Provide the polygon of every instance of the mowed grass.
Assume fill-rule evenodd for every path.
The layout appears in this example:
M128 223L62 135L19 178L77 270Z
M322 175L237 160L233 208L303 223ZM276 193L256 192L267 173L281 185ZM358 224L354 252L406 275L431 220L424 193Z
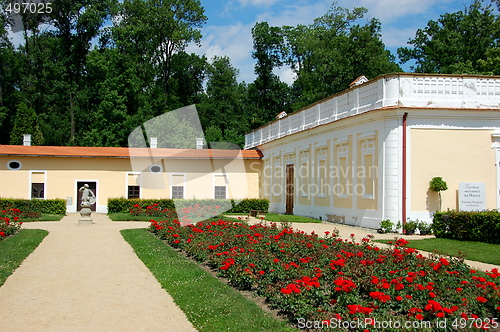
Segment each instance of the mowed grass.
M275 222L281 222L304 223L321 223L323 221L307 217L292 215L288 215L272 213L266 213L263 219L264 221ZM249 216L249 214L233 213L229 213L231 214L226 214L229 218L236 219L240 217L244 219ZM261 216L258 216L257 219L262 219Z
M304 223L322 223L322 221L320 220L315 219L307 217L291 215L286 215L271 213L267 213L264 219L268 221L275 222L281 222Z
M410 240L410 243L406 246L420 250L430 252L436 252L436 253L448 256L462 257L466 259L500 266L500 245L490 244L480 242L464 241L440 238L431 238L433 239L414 240ZM378 240L375 242L386 243L392 240Z
M159 221L165 220L167 218L163 217L159 217L143 216L136 216L129 213L109 213L108 216L112 221L144 221L148 222L152 219Z
M40 214L42 215L38 218L22 218L22 221L25 222L47 221L59 221L66 215L62 214Z
M188 259L166 244L145 229L121 230L123 237L132 247L138 256L151 271L165 290L169 293L197 330L214 332L219 331L297 331L285 323L277 320L263 310L253 302L247 299L237 291L214 277L194 262Z
M0 286L4 284L6 279L17 269L25 258L37 248L42 241L48 234L48 232L44 230L39 230L25 229L20 231L15 235L0 241Z

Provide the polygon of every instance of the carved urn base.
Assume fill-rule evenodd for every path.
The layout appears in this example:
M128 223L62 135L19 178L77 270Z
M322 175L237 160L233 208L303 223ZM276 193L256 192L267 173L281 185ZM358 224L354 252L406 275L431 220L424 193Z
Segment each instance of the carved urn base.
M91 212L90 206L84 205L80 211L81 216L78 222L78 225L92 225L93 223L91 216L92 210Z

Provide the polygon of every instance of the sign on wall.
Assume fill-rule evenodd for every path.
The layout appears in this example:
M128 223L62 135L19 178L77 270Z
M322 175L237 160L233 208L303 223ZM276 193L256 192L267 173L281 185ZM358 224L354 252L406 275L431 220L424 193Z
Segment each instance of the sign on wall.
M464 211L480 211L486 209L486 198L485 183L465 183L461 182L463 183L459 183L459 210Z

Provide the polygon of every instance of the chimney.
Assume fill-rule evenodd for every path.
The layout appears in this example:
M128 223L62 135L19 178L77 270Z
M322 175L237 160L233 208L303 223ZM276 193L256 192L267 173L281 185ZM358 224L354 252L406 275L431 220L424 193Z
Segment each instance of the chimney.
M158 147L157 143L158 139L155 137L151 137L150 140L150 148L152 148L156 149Z
M204 139L202 138L196 138L196 149L203 149L204 141Z
M23 134L23 145L26 146L31 146L31 134Z

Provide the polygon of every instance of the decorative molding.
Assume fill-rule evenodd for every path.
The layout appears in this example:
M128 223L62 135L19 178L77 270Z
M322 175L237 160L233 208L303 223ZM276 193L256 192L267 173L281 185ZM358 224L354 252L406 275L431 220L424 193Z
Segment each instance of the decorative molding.
M328 147L328 142L327 140L323 140L323 141L316 142L314 145L314 149L322 149Z
M350 139L350 137L348 136L341 136L343 137L339 137L335 139L335 145L344 145L349 143Z
M359 140L372 140L376 138L377 136L377 131L372 131L366 132L359 134L358 139Z

